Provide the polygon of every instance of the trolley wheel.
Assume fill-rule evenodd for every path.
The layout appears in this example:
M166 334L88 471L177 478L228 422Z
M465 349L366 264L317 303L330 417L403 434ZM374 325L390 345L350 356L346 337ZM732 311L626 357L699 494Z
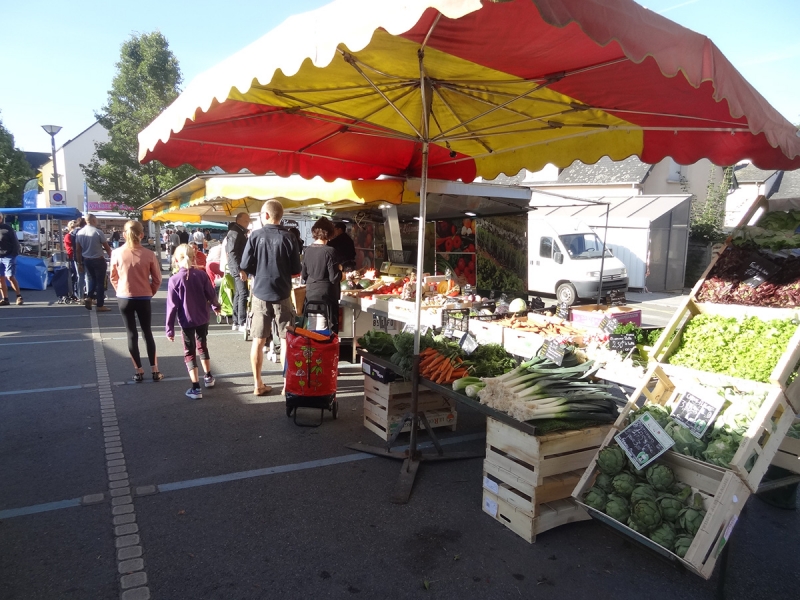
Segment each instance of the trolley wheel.
M331 404L331 409L332 417L335 421L336 420L338 416L338 400L334 399Z

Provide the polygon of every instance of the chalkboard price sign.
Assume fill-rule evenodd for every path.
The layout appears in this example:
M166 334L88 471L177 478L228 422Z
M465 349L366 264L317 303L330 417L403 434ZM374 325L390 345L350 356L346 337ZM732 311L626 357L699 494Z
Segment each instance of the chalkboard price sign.
M569 304L561 302L557 305L556 312L556 316L564 320L568 320L570 315L569 308Z
M624 334L610 334L609 339L609 346L611 350L623 353L627 353L633 350L636 346L635 333L626 333Z
M467 355L471 355L478 347L478 344L475 337L469 332L465 332L460 341L460 345L461 347Z
M711 394L696 394L688 391L683 393L672 412L671 417L683 426L687 428L694 437L700 439L717 416L724 402L724 398Z
M545 353L545 357L552 362L559 366L562 365L565 353L565 348L559 344L555 342L550 342L547 346Z
M751 254L750 258L750 262L743 275L743 283L753 288L756 288L766 281L768 277L776 273L780 268L778 265L757 254Z
M621 432L614 438L633 463L637 470L641 470L648 465L674 445L675 443L651 415L645 413Z
M620 290L610 290L606 298L606 303L611 306L626 306L626 296L624 291Z
M600 321L599 328L609 335L612 334L619 325L619 322L615 318L606 316Z

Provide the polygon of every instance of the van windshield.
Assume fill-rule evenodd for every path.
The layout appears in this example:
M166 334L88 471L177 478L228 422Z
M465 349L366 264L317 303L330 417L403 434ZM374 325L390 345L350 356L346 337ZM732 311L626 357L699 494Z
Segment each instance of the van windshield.
M571 259L578 260L600 258L602 254L602 243L598 236L593 233L582 233L558 236ZM613 256L609 248L606 247L606 257Z

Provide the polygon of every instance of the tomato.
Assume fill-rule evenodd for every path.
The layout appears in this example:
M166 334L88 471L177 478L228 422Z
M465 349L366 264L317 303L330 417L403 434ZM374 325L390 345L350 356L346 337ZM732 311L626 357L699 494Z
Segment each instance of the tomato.
M452 240L449 238L448 237L445 241L445 252L449 252L448 253L452 250Z
M465 252L469 253L473 253L475 252L475 248L474 244L469 244L465 250Z
M462 241L460 237L460 236L457 235L453 237L452 246L453 246L453 250L460 250L462 245Z
M458 259L457 266L457 270L462 270L465 268L466 264L464 257L462 257Z

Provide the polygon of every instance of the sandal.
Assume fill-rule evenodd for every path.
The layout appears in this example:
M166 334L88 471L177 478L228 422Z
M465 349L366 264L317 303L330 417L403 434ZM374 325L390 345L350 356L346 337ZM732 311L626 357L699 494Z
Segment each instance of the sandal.
M164 379L164 375L159 371L157 371L152 373L152 378L155 383Z
M262 385L262 386L254 390L253 395L256 396L265 396L271 393L272 389L272 387L267 385Z
M134 383L139 383L143 382L143 377L144 373L142 372L143 373L136 372L133 378Z

